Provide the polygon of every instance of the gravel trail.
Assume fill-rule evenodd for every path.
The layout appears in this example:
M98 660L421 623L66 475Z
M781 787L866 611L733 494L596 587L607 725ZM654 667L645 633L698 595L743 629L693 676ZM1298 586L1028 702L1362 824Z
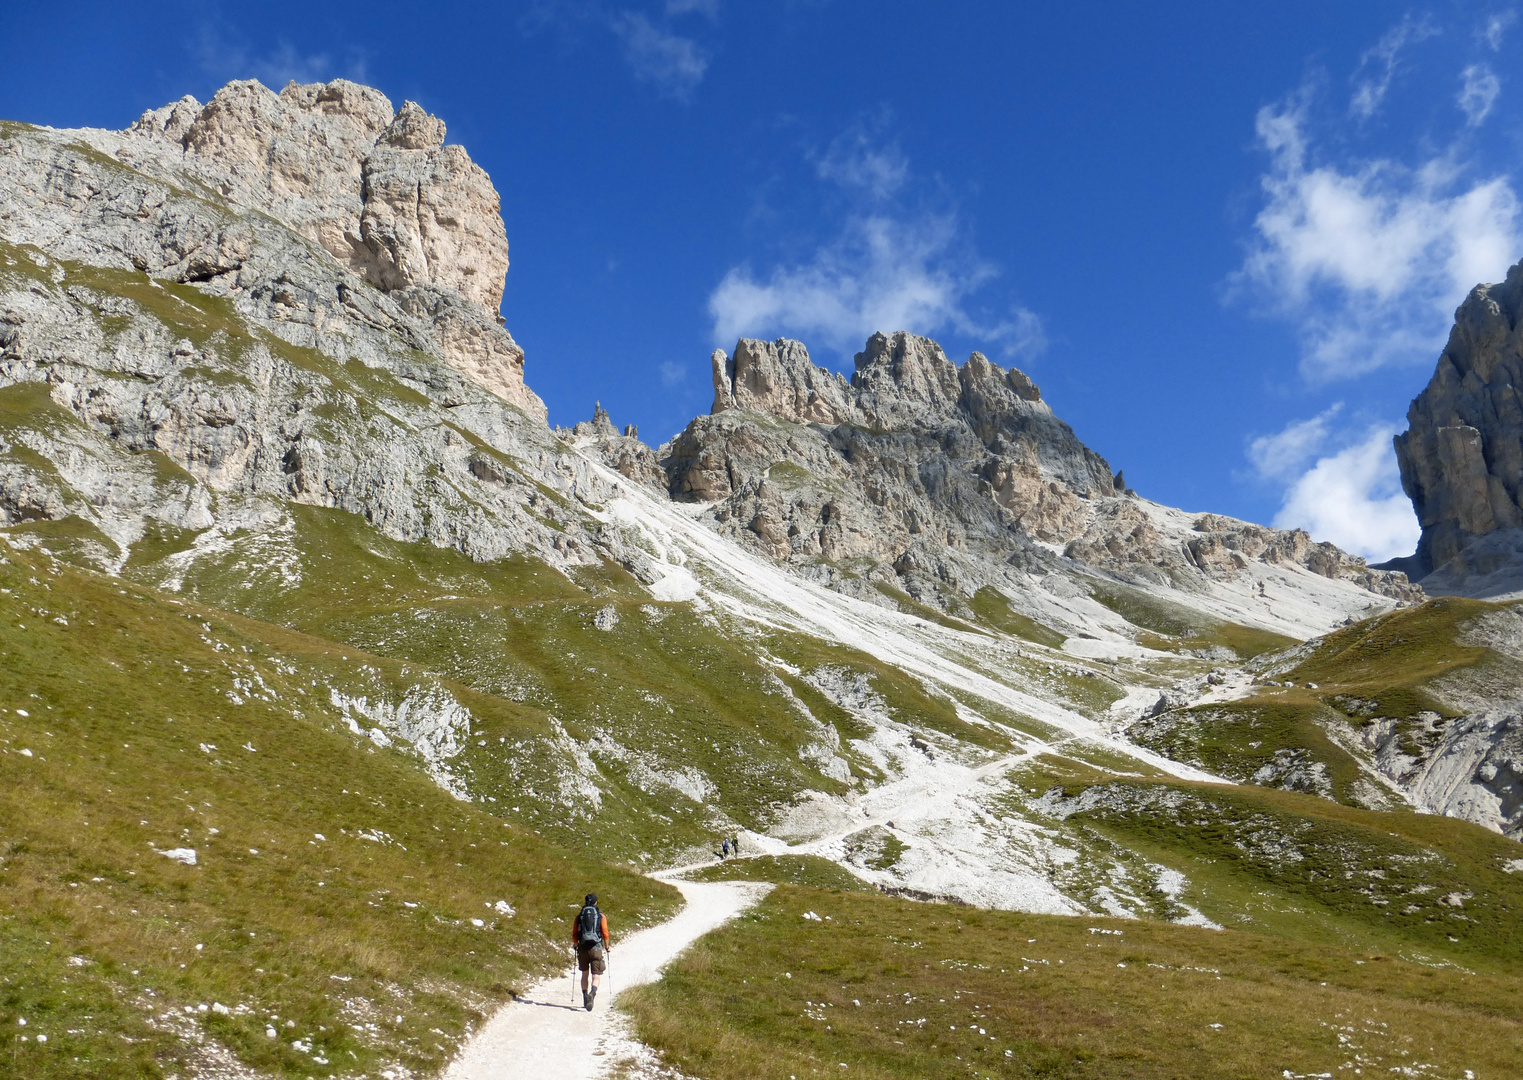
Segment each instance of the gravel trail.
M631 1037L626 1019L613 1008L620 990L660 979L661 969L698 938L753 905L772 888L769 884L744 882L700 883L671 879L687 901L682 911L670 920L622 940L617 933L617 912L609 912L614 945L595 1010L589 1013L580 1008L579 982L573 992L569 959L566 971L536 985L516 1000L500 1009L470 1042L444 1075L446 1080L592 1080L606 1075L619 1061L649 1062L651 1054Z

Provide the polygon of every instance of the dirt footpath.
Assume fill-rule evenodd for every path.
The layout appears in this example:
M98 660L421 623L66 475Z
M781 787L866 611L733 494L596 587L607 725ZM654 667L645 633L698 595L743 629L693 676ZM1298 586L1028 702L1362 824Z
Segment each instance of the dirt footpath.
M620 990L659 979L662 968L692 942L757 902L772 886L747 882L698 883L673 880L687 904L675 918L622 940L615 933L613 951L593 1013L580 1008L580 982L573 993L569 959L566 971L533 987L524 996L500 1009L448 1069L443 1080L589 1080L606 1075L621 1059L649 1059L649 1053L632 1040L622 1016L612 1010Z

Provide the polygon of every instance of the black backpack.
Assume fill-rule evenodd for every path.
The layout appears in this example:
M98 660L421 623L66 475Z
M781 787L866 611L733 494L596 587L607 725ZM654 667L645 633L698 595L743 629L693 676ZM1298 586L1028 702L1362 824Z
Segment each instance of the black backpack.
M587 905L582 908L577 918L577 940L582 946L601 945L601 913L595 905Z

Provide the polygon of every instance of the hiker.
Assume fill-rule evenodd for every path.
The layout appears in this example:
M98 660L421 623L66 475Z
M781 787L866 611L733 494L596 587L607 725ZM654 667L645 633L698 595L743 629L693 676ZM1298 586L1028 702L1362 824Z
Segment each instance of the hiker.
M730 853L730 842L728 838L725 838L722 843L721 854L721 859L727 858Z
M574 923L572 936L579 968L582 973L582 987L584 1007L588 1012L592 1010L601 975L606 971L606 958L611 952L607 920L597 906L597 895L589 892Z
M731 839L731 845L732 853L738 856L740 853L739 839L737 834Z

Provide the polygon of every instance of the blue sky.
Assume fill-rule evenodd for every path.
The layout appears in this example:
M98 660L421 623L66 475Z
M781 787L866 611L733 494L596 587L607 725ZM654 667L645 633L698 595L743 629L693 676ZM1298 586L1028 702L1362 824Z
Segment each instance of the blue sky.
M562 425L590 416L594 398L655 444L709 407L708 351L741 335L800 337L817 362L843 370L872 330L908 329L936 337L959 363L974 349L1029 372L1057 411L1144 495L1174 505L1294 526L1376 558L1412 551L1417 528L1397 482L1389 440L1431 372L1457 304L1476 281L1497 279L1523 255L1522 21L1509 3L1312 3L1043 4L818 0L553 0L492 4L37 4L13 0L0 13L7 58L0 116L59 126L125 126L144 110L190 93L205 101L224 81L356 78L440 115L501 191L513 259L502 312L527 355L527 379Z

